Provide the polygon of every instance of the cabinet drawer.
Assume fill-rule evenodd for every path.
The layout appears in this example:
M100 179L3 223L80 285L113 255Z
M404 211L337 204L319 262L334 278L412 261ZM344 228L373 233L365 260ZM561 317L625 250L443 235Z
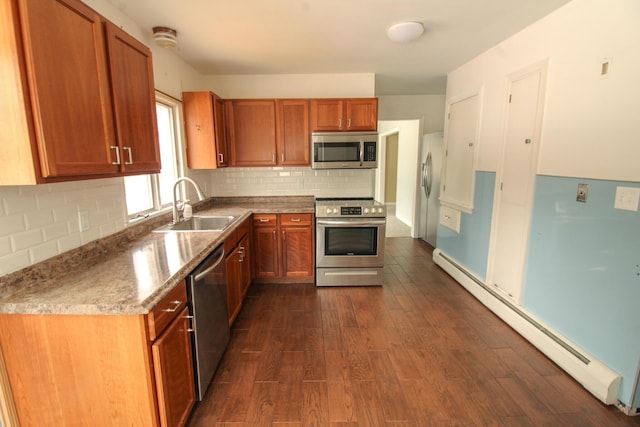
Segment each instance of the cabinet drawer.
M281 226L309 226L312 224L313 220L312 214L280 214Z
M272 227L277 225L277 214L267 214L262 213L258 214L253 214L253 223L255 227L259 227L270 226Z
M148 316L148 321L150 338L152 341L156 339L173 319L181 311L186 307L187 300L186 283L184 280L175 288L161 301L152 309Z

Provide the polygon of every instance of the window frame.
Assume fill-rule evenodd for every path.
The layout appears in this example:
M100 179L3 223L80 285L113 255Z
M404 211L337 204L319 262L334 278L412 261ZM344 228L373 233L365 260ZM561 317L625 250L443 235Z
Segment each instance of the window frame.
M169 109L171 113L171 118L170 122L172 138L173 142L172 147L174 161L171 166L176 179L184 175L183 135L181 123L181 118L183 113L182 106L182 101L164 93L156 90L155 93L155 107L159 104ZM151 197L153 206L151 208L129 214L127 207L127 216L130 223L156 214L163 213L171 208L172 202L162 204L161 197L160 173L143 175L147 178L147 184L150 189ZM179 194L182 194L182 188L179 188ZM126 200L126 183L125 185L125 202ZM163 168L168 166L163 164Z

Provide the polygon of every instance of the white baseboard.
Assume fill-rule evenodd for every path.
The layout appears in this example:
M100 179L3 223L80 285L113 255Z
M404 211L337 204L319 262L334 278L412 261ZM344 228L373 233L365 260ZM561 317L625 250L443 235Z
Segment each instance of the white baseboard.
M581 384L586 389L605 404L618 404L618 397L621 380L621 376L551 328L521 307L516 306L478 278L466 270L457 262L439 249L435 249L433 253L433 260L476 298Z

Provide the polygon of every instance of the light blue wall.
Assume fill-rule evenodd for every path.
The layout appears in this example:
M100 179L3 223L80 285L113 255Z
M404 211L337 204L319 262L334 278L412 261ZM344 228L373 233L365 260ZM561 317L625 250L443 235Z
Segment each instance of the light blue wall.
M486 274L493 204L493 198L496 174L492 172L477 171L475 175L474 204L473 214L462 213L460 234L438 224L437 247L455 259L467 269L481 279L486 279Z
M537 176L523 292L522 306L623 376L619 400L628 405L632 404L634 383L640 359L640 213L613 209L617 186L640 187L639 183L634 183L542 176ZM589 183L587 203L575 202L578 183Z

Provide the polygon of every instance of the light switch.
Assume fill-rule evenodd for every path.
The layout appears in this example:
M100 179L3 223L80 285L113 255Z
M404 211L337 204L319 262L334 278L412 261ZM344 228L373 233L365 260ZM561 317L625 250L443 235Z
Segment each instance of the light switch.
M640 188L630 187L617 187L615 199L614 208L624 210L633 211L637 213L640 199Z

